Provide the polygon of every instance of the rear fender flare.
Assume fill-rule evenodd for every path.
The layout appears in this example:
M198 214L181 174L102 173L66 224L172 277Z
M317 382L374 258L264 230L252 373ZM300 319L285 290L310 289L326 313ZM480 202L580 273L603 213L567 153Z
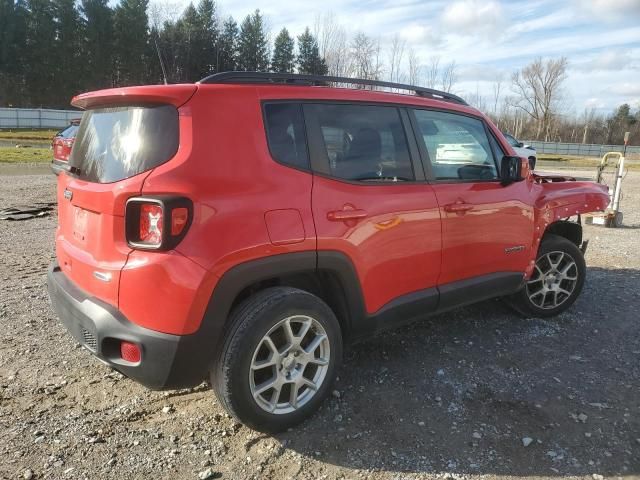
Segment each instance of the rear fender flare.
M234 301L244 289L259 282L288 275L307 273L318 275L325 271L337 277L345 306L347 320L346 331L350 330L353 319L364 318L364 301L355 269L351 261L341 252L325 252L307 251L275 255L246 262L231 268L222 275L214 288L199 329L196 333L204 344L202 348L207 348L210 353L209 369L213 363L215 355L222 348L228 325L227 321L234 305Z

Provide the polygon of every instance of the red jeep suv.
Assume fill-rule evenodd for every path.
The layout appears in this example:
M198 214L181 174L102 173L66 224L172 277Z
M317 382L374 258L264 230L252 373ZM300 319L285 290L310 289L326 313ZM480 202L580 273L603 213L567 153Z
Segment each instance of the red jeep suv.
M503 297L524 315L546 317L567 310L581 292L586 272L579 214L604 209L609 201L604 186L563 177L534 175L486 117L455 95L419 87L366 80L301 75L229 72L209 76L196 84L119 88L78 95L71 103L85 110L67 169L58 176L59 223L56 234L57 260L48 273L48 290L56 312L74 339L111 367L153 389L193 387L208 379L222 405L239 420L255 429L272 432L288 428L311 414L327 396L341 360L344 343L432 314L493 297ZM393 93L372 88L384 87L412 94Z

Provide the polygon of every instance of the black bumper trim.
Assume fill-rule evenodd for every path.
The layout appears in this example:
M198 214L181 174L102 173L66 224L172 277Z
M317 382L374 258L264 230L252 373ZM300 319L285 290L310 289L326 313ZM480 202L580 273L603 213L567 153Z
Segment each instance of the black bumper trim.
M64 325L78 343L84 346L102 361L129 377L151 389L169 389L193 387L201 383L206 377L210 362L211 352L207 340L197 333L183 336L167 334L141 327L127 320L122 313L115 308L87 294L66 277L58 265L54 263L48 271L47 284L52 306ZM137 364L131 364L119 358L117 344L117 340L125 340L137 343L142 349L142 360ZM92 336L96 346L92 346Z

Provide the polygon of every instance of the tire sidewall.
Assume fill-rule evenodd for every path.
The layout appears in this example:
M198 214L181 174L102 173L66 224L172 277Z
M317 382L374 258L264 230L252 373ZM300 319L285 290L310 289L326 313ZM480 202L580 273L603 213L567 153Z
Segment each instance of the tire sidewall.
M274 432L283 430L301 422L317 409L327 395L333 383L342 355L342 341L340 329L337 319L329 307L318 298L306 292L290 288L292 292L258 312L247 311L244 319L237 319L243 324L231 334L243 337L227 344L222 361L223 368L228 368L229 372L225 379L227 384L225 390L228 394L227 401L233 413L245 424L258 430ZM314 396L304 405L295 411L287 414L272 414L262 409L253 398L250 387L249 374L254 352L259 343L271 328L282 319L296 315L308 315L320 323L328 336L330 349L330 358L327 373L321 386ZM235 342L236 348L232 348Z

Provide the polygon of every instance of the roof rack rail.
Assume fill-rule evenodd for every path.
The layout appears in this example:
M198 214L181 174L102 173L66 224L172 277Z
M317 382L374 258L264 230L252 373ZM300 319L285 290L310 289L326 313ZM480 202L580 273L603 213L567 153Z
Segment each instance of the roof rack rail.
M340 83L356 85L361 85L391 88L410 91L414 91L418 96L425 97L467 105L463 99L453 94L428 88L417 86L384 81L343 77L301 74L257 72L231 71L213 74L204 78L197 83L203 84L266 83L296 85L314 85L325 86L329 83Z

